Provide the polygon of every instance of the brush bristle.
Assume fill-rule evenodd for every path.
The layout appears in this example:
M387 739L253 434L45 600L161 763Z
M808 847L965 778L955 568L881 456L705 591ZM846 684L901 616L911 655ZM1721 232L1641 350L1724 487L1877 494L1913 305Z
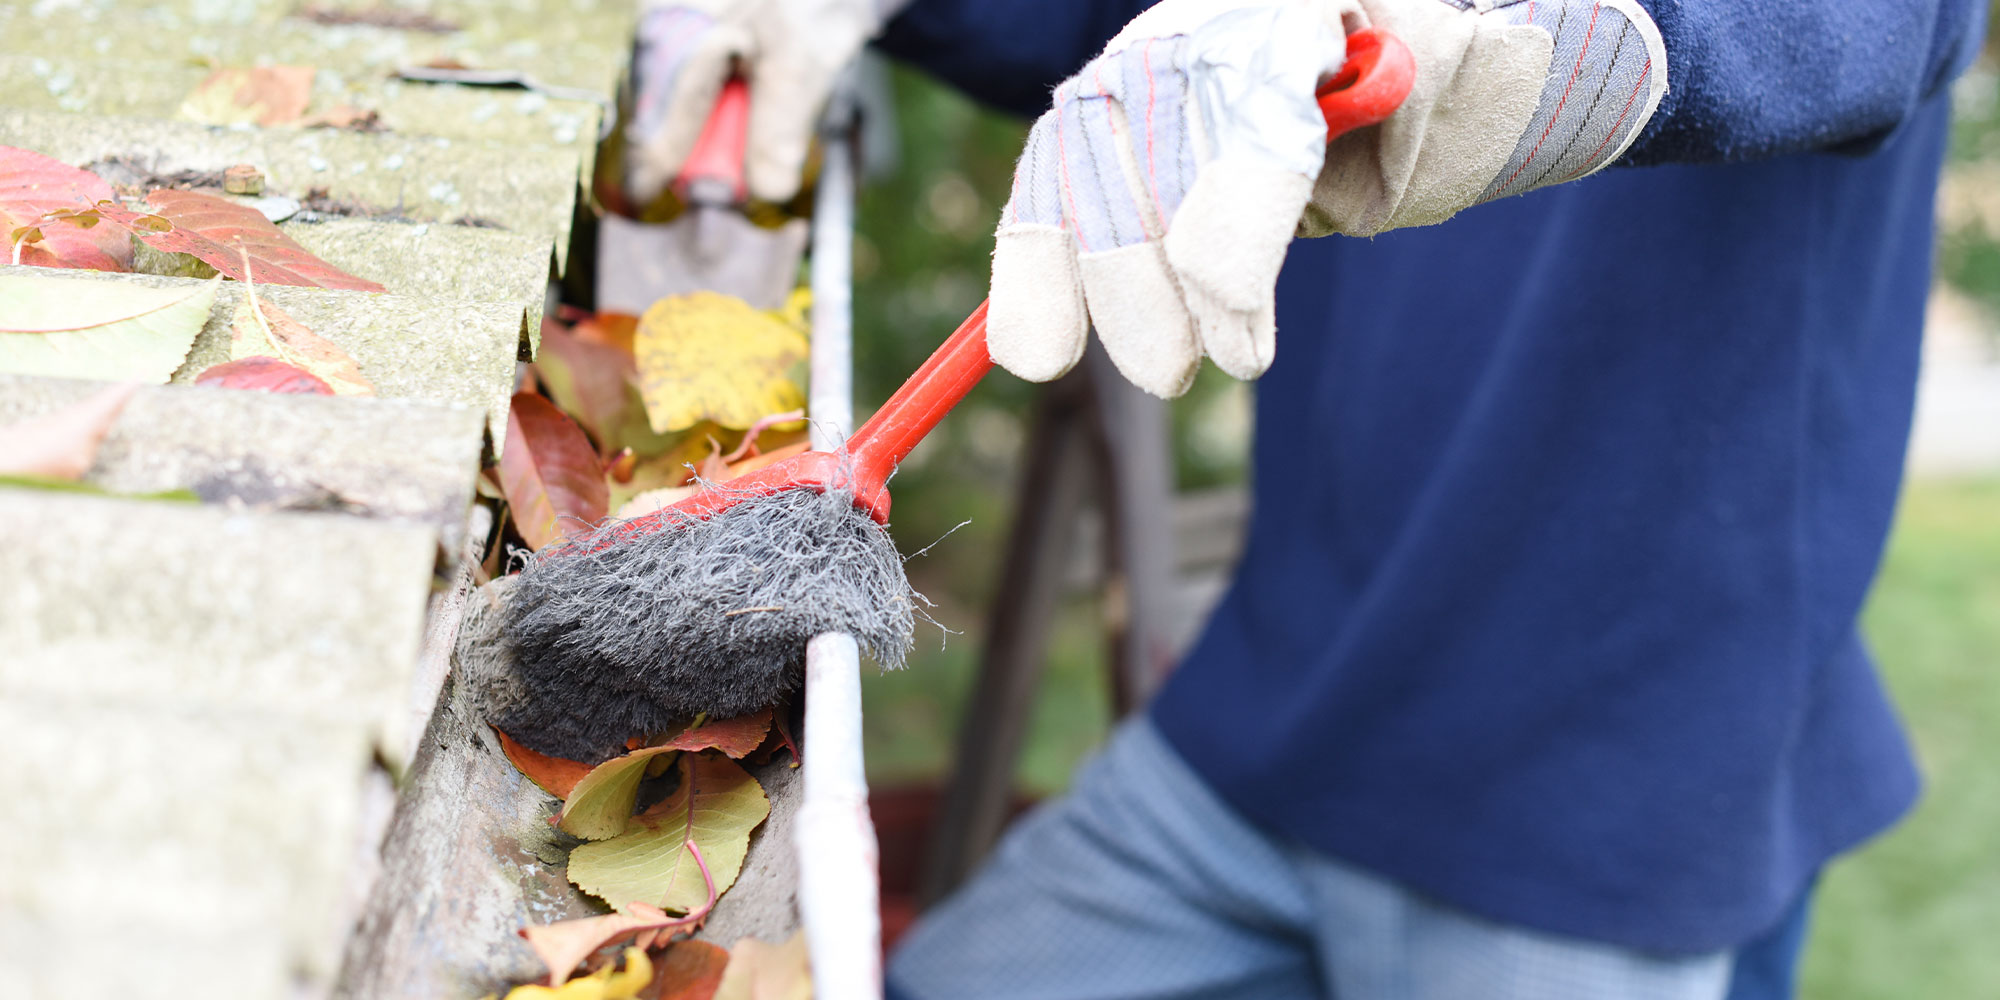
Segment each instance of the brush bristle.
M900 667L911 644L918 596L909 586L900 557L886 531L855 507L850 495L798 488L748 499L705 521L673 514L673 524L641 534L620 533L611 522L542 550L521 571L505 615L504 633L519 672L520 699L493 721L523 745L546 754L593 762L622 752L629 738L664 732L703 712L715 719L747 714L776 703L802 684L805 643L815 635L844 631L885 668Z

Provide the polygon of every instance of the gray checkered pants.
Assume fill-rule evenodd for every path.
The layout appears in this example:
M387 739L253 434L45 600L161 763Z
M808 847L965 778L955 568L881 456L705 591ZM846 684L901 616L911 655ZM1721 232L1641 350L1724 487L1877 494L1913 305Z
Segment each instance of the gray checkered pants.
M1432 902L1364 871L1274 838L1243 820L1212 793L1142 717L1123 725L1104 752L1079 772L1074 791L1023 820L970 885L921 920L891 959L889 995L897 1000L1325 1000L1723 1000L1730 986L1732 953L1666 958L1496 923Z

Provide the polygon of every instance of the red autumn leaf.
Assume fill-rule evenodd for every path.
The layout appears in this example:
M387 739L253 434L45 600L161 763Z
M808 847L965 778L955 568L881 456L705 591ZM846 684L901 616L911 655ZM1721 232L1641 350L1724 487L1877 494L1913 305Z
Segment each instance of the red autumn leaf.
M567 534L594 524L608 515L608 491L596 452L580 428L544 397L531 393L516 393L511 402L507 439L500 465L501 485L519 533L532 549L539 549Z
M195 379L198 385L286 394L334 395L334 391L328 383L312 373L273 358L257 356L219 364L205 370Z
M708 942L687 940L672 943L655 961L655 978L648 991L641 994L656 1000L712 1000L730 959L728 950Z
M0 475L29 475L72 481L80 479L93 462L100 444L140 384L136 382L114 385L43 416L0 427Z
M509 760L527 777L545 791L558 798L567 799L576 784L593 769L591 765L571 760L545 755L521 745L497 727L493 727Z
M130 270L131 251L129 234L114 227L57 221L36 225L48 212L87 210L98 201L116 197L111 185L95 175L32 151L0 145L0 236L6 255L0 259L12 262L16 243L21 243L19 263L27 265L118 271ZM32 230L39 230L41 239L26 243L15 238L32 236Z
M149 193L147 203L172 226L166 232L144 222L145 216L98 206L108 217L131 226L139 238L161 251L190 254L233 279L261 283L378 292L387 291L380 284L345 273L311 254L282 232L255 208L204 192L163 189ZM245 270L245 253L251 269Z
M588 315L578 320L572 330L575 336L619 349L630 357L633 353L639 317L631 314L611 312Z
M772 713L768 708L753 714L709 723L687 730L660 746L687 751L715 749L734 759L741 759L757 749L762 744L772 725Z
M623 444L620 433L629 426L644 424L643 406L636 388L637 367L631 353L597 339L580 336L546 317L542 322L541 352L535 363L536 373L552 399L563 409L574 416L607 454Z

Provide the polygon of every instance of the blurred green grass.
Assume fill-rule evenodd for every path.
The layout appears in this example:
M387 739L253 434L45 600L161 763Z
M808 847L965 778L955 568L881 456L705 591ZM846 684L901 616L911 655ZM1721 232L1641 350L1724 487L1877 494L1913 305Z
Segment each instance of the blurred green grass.
M2000 930L2000 481L1918 480L1908 486L1880 578L1863 618L1884 674L1914 736L1928 788L1916 811L1892 832L1831 868L1823 884L1805 962L1804 1000L1901 1000L2000 997L2000 950L1992 946Z

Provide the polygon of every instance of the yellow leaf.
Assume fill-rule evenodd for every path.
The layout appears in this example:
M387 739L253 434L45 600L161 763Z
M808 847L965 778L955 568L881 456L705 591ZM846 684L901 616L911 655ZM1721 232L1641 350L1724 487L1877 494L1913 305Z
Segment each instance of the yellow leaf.
M651 759L660 755L676 752L675 747L659 746L645 748L600 763L574 785L565 802L559 817L560 828L574 836L589 840L606 840L625 833L632 820L639 785L645 776Z
M729 962L712 1000L811 1000L812 992L808 948L801 930L782 945L774 945L752 938L739 939L731 950Z
M642 948L627 948L624 953L626 967L620 971L607 966L590 975L569 980L559 987L528 985L516 987L507 994L506 1000L631 1000L644 988L650 984L654 973L652 965Z
M630 821L625 833L612 839L579 845L571 851L568 874L574 884L621 910L634 903L653 905L667 910L690 912L708 903L708 890L695 857L686 849L685 841L693 839L719 894L735 881L747 852L750 834L769 814L769 802L758 782L735 762L710 754L683 754L680 784L671 797Z
M708 419L726 428L745 429L764 416L802 408L806 397L792 369L809 355L808 339L800 330L735 298L707 291L661 299L641 317L635 341L641 395L653 429L662 433L683 430Z

